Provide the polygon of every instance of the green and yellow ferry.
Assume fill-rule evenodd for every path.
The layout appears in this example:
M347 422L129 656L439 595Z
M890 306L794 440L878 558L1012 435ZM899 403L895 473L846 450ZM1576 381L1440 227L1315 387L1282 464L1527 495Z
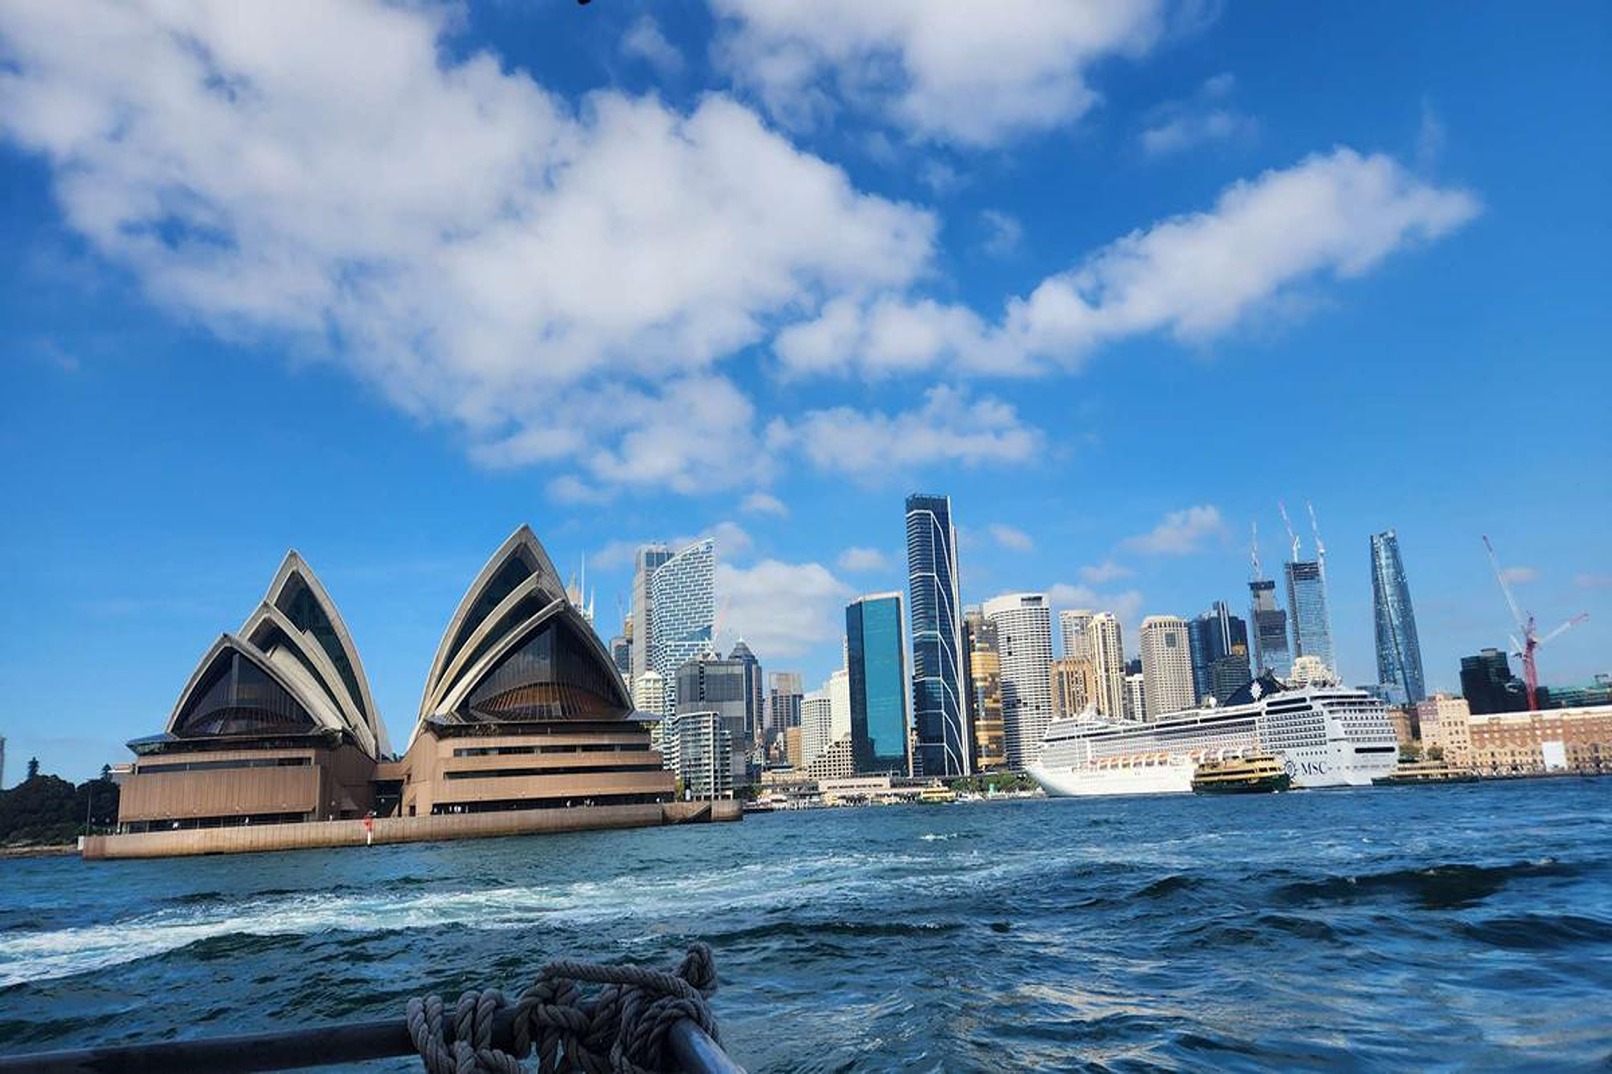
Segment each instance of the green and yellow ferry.
M1267 754L1216 760L1207 760L1197 766L1190 784L1193 793L1212 794L1266 793L1289 790L1293 779L1277 758Z

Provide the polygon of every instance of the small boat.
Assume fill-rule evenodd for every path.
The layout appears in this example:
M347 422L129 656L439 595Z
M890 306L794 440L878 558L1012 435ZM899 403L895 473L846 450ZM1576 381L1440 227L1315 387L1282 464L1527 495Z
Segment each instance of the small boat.
M1206 761L1197 766L1190 784L1193 793L1212 794L1265 793L1289 790L1293 779L1276 757L1266 754Z

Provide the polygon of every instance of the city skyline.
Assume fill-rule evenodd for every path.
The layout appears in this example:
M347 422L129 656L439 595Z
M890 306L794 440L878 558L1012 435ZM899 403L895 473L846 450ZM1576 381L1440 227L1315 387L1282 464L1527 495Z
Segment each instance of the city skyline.
M1567 34L1517 8L1396 10L1393 34L1353 10L1119 3L1110 22L1056 22L1030 7L992 5L992 35L962 22L873 24L868 5L838 5L803 23L768 24L748 5L473 5L451 19L439 7L334 0L298 14L270 4L252 17L206 19L184 5L85 15L79 5L0 5L7 92L0 94L0 286L4 549L20 568L0 588L0 681L15 714L0 724L12 761L87 776L158 720L239 594L295 548L317 566L371 666L377 708L395 742L408 734L443 608L513 526L531 520L565 576L585 563L600 635L620 633L639 544L713 535L721 651L743 637L765 669L797 669L814 685L839 663L844 604L860 593L906 589L902 497L917 489L944 491L955 513L960 606L1015 592L1045 592L1053 609L1115 610L1134 656L1144 614L1197 615L1217 600L1247 616L1248 523L1266 533L1267 573L1283 591L1275 504L1314 502L1325 522L1332 646L1346 682L1377 677L1367 537L1393 527L1405 547L1428 689L1456 689L1460 657L1505 643L1512 624L1478 537L1491 535L1519 600L1547 629L1581 611L1591 618L1539 652L1545 683L1580 683L1607 669L1612 645L1612 550L1589 538L1612 522L1597 476L1612 451L1606 423L1562 421L1543 436L1526 416L1606 393L1602 192L1612 148L1591 137L1612 84L1601 50L1608 12L1584 7L1585 33ZM332 42L329 50L262 49L287 38ZM100 644L94 675L80 672L89 636ZM228 487L238 510L202 510Z

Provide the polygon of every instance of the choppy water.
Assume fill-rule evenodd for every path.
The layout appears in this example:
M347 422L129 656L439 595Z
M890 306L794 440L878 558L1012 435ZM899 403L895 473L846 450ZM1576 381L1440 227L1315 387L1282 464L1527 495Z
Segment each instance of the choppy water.
M1021 802L825 811L752 817L740 824L156 862L90 863L58 858L0 863L0 1052L273 1028L289 1020L400 1016L408 995L496 984L514 992L549 955L669 964L695 938L713 944L723 984L715 999L727 1048L753 1071L1075 1069L1606 1068L1612 1053L1612 778L1256 796Z

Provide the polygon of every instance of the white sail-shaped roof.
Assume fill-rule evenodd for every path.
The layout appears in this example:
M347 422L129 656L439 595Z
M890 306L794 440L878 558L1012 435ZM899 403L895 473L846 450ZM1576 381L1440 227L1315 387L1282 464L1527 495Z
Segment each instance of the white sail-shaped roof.
M583 690L612 710L631 711L631 702L602 643L568 597L552 561L529 527L523 525L499 548L474 580L444 632L426 681L419 714L410 743L429 719L457 721L474 709L478 691L492 681L507 687L496 703L518 708L530 718L531 705L522 705L522 690L543 694L549 710L566 706L555 698L571 689ZM536 658L522 651L537 638L563 638L562 650L571 682L561 684L554 676L552 640L546 653L550 668L542 673L516 670L515 663L523 659L534 668Z

